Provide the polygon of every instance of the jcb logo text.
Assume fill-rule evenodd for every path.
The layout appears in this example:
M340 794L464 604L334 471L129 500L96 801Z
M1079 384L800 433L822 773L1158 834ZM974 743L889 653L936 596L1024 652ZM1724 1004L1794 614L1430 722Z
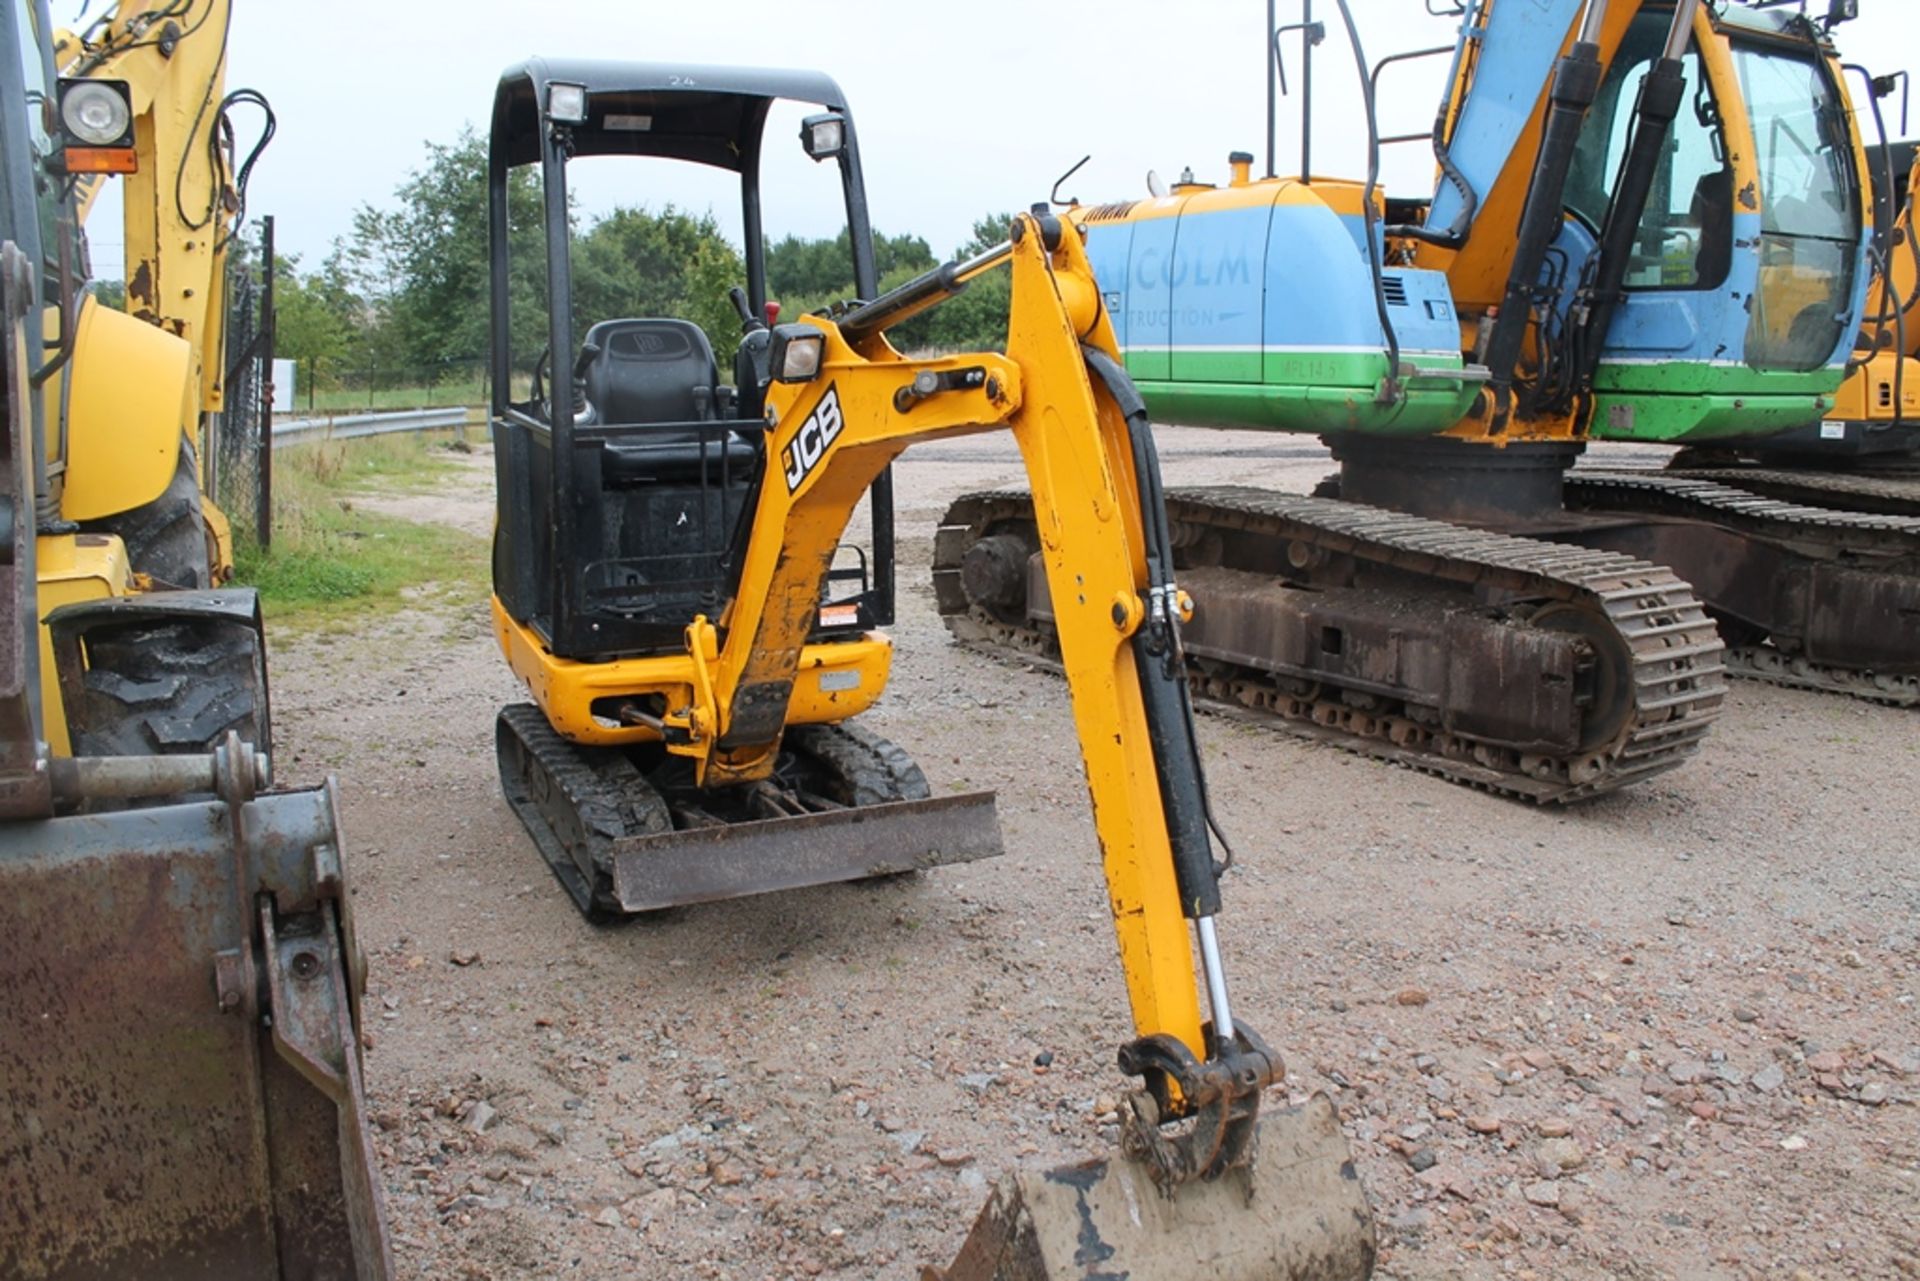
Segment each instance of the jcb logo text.
M835 386L830 385L812 412L781 452L781 460L789 493L793 493L822 459L843 428L843 418Z

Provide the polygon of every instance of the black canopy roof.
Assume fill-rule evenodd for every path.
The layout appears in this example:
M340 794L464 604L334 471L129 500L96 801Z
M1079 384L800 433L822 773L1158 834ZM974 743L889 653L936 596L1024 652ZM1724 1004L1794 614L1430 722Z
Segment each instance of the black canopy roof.
M533 58L504 72L494 103L493 134L496 159L510 166L536 162L540 154L540 117L550 83L583 84L588 95L588 122L573 129L574 154L658 156L741 170L744 155L753 152L770 100L787 99L844 111L844 97L832 77L812 71L590 60ZM608 117L625 117L620 128L607 128Z

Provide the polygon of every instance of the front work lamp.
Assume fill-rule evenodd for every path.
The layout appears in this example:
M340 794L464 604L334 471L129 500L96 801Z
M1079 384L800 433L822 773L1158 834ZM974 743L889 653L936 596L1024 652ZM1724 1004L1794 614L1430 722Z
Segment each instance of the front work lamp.
M583 85L560 82L555 82L548 85L547 110L548 119L558 123L579 125L587 120L587 94Z
M839 112L827 112L806 117L801 124L801 139L807 155L815 161L821 161L841 154L846 144L846 119Z
M83 78L63 78L57 87L62 148L67 173L134 173L137 169L130 87L126 81Z
M798 323L774 326L769 350L772 379L784 383L803 383L813 380L820 370L824 347L824 333L812 326Z

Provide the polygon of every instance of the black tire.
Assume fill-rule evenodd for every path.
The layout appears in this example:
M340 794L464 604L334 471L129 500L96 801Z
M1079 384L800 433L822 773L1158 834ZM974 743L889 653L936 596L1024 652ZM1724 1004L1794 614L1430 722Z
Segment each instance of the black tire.
M84 524L87 531L118 534L125 544L133 570L150 576L156 588L199 590L213 585L208 533L202 506L196 455L191 442L182 437L174 478L158 498L140 508Z
M83 676L84 704L67 712L76 755L144 755L197 754L213 750L232 730L258 751L271 753L271 728L260 634L244 624L212 619L162 619L93 628L86 637L88 667Z

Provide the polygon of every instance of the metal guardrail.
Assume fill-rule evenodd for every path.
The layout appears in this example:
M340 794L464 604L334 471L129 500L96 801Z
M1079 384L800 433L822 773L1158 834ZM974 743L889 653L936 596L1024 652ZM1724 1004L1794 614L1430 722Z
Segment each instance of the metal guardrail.
M271 442L273 448L327 440L350 439L384 434L465 426L470 422L469 410L463 407L322 417L278 422L272 425Z

